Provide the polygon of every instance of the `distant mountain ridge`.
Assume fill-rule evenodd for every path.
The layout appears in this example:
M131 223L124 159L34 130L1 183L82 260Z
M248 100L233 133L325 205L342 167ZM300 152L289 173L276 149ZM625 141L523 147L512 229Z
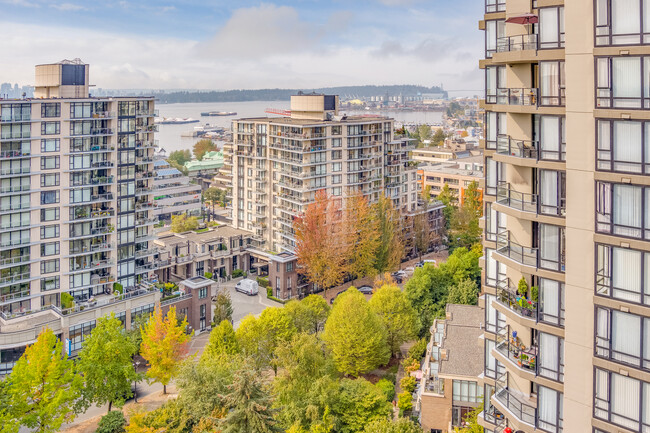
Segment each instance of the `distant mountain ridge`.
M267 89L245 90L209 91L186 91L164 92L152 92L161 103L200 103L223 102L268 101L289 100L291 95L295 95L300 91L307 93L313 92L339 95L343 97L365 98L388 95L392 97L401 95L405 97L412 97L424 94L442 94L447 98L447 92L441 87L436 86L430 87L414 85L365 85L363 86L348 86L310 89Z

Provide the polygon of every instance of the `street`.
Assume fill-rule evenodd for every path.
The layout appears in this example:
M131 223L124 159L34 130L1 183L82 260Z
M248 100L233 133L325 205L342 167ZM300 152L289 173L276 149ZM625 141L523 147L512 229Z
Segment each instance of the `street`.
M219 283L221 288L226 288L230 294L233 308L233 325L235 329L237 329L242 319L249 314L258 315L267 307L281 307L281 304L266 298L266 291L261 286L258 295L251 296L235 291L235 284L242 279L237 279L226 282Z

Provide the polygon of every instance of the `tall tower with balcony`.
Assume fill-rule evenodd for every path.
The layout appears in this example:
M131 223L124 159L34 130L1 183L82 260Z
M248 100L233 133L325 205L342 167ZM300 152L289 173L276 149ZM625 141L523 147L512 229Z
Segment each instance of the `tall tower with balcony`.
M484 20L479 24L485 31L486 58L479 63L485 71L486 93L482 106L486 113L485 150L486 155L483 299L486 313L484 389L486 406L478 420L490 431L541 431L642 432L650 428L650 235L650 146L650 98L650 1L641 0L562 0L487 0Z
M153 202L150 191L153 179L154 123L154 99L149 97L95 98L89 95L89 65L77 60L36 66L35 99L0 100L0 355L0 376L10 371L13 364L44 326L48 326L64 340L69 354L74 355L94 326L99 315L113 311L128 327L135 315L151 308L158 294L149 290L148 277L153 274L152 217Z

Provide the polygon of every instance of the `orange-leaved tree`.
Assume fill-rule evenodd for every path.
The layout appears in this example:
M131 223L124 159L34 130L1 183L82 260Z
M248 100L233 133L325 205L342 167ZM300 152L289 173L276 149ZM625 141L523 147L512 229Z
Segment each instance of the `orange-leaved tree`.
M316 194L314 203L309 204L301 217L295 219L293 223L296 240L296 253L299 265L303 268L303 272L311 282L325 289L341 284L345 275L349 252L345 234L343 229L341 199L328 195L325 190L319 190Z
M180 323L177 318L175 306L170 308L167 315L163 317L161 308L158 304L142 331L142 340L140 354L149 363L149 368L146 374L151 380L160 382L163 386L163 393L166 394L166 386L176 374L182 360L187 356L190 337L186 332L187 324L185 317Z
M374 215L366 197L356 192L345 199L345 208L343 212L343 226L346 236L345 242L349 247L349 254L347 266L347 273L356 279L376 274L374 266L376 258L377 251L380 245L378 222Z

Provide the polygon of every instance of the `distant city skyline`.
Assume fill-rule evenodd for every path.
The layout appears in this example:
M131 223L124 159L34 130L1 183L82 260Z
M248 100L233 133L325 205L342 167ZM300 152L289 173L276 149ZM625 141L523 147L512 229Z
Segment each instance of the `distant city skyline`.
M4 59L0 82L17 83L21 86L33 83L33 65L78 57L92 65L93 85L108 89L211 89L307 88L348 85L409 83L429 86L443 84L449 90L474 90L483 88L480 72L475 69L483 45L481 31L466 24L479 17L466 16L473 1L420 0L290 1L260 3L247 0L232 2L219 1L175 0L156 4L150 1L1 0L0 36L5 42L0 47L0 54Z

